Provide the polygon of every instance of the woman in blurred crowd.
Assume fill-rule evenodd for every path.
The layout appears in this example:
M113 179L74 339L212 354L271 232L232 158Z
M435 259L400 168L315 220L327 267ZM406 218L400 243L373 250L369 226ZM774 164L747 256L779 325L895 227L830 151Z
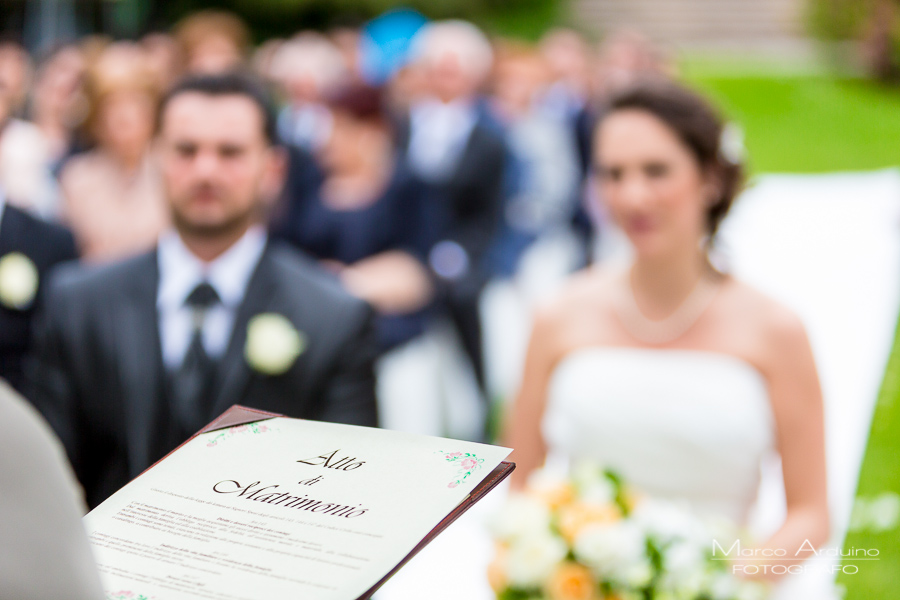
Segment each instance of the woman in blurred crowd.
M618 93L645 79L663 77L670 78L674 76L676 69L664 52L644 36L637 32L625 30L610 36L599 46L594 95L596 100L601 104L600 108Z
M96 143L95 150L73 157L63 168L61 180L64 196L64 216L73 230L85 259L97 261L114 259L140 252L153 246L159 234L169 223L158 172L149 151L153 133L157 92L140 48L132 44L120 43L111 46L101 54L89 73L88 86L91 108L87 123L89 132Z
M157 89L163 91L168 89L180 76L179 47L174 38L165 33L154 32L146 35L140 40L140 44L143 49L148 68L152 76Z
M177 23L173 31L179 53L183 60L184 71L188 73L218 73L239 68L245 63L250 47L250 33L242 20L232 13L218 10L205 10L191 14Z
M14 42L7 41L0 43L0 192L7 201L31 212L46 218L54 218L58 210L58 188L50 170L51 158L50 148L40 129L30 122L17 118L21 111L31 78L31 66L29 57L23 48Z
M785 549L791 558L805 540L818 547L828 536L822 399L814 361L802 324L795 315L755 290L710 266L707 250L741 183L741 162L722 142L723 125L704 100L672 83L639 86L613 99L595 135L595 172L608 213L627 236L633 249L633 261L626 267L596 267L579 274L536 316L523 379L507 435L518 465L516 481L519 485L550 453L595 460L619 472L628 481L649 495L683 501L706 516L723 516L743 525L757 495L761 462L776 450L781 456L787 504L784 525L764 545L771 549Z
M87 104L84 94L83 81L85 70L85 62L81 52L76 46L70 45L60 47L44 59L37 71L32 95L31 110L32 119L41 131L47 144L49 157L55 170L72 150L75 143L73 133L86 116Z
M382 110L382 96L379 90L352 83L328 97L328 106L333 116L332 131L317 156L323 172L311 188L308 177L301 186L293 174L287 186L289 205L273 227L276 233L319 259L337 274L348 289L368 301L379 311L378 332L383 349L389 349L418 335L424 328L424 317L421 312L431 299L431 283L422 261L419 219L422 189L396 157L389 122Z

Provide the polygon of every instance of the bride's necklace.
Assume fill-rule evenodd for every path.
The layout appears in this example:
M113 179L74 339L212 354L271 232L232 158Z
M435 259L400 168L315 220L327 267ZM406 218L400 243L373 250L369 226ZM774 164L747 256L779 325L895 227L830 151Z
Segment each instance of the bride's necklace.
M643 314L637 304L629 275L626 271L623 297L624 302L616 308L617 315L622 325L632 337L643 343L657 345L672 342L687 332L696 322L711 303L718 289L718 283L702 275L690 293L671 315L661 320L649 319Z

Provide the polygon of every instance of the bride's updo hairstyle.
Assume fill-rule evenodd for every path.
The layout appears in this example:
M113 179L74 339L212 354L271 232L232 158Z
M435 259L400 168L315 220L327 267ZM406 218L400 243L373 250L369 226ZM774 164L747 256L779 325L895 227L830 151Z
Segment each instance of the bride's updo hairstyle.
M700 169L714 183L718 196L712 200L707 211L706 226L709 244L713 239L719 225L730 208L744 181L744 173L738 132L725 125L715 109L703 98L694 92L670 81L654 79L637 84L612 98L604 117L621 110L638 110L648 112L666 124L692 153Z

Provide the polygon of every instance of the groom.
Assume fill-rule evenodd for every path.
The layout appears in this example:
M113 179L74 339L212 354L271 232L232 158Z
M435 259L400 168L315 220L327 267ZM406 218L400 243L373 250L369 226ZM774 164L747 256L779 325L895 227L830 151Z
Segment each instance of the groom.
M234 403L295 417L374 426L376 421L372 364L376 349L369 306L343 292L334 280L301 255L268 241L263 222L267 206L280 190L284 159L274 144L275 127L266 95L255 82L238 74L190 78L175 86L162 101L158 119L159 160L175 230L163 235L155 251L118 264L60 272L47 289L44 314L38 325L29 396L61 437L92 508Z

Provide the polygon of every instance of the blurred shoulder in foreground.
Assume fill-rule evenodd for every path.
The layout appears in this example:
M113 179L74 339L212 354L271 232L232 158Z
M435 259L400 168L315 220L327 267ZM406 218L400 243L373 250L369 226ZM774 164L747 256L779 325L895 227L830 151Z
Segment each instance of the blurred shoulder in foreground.
M62 446L36 411L4 382L0 380L0 419L5 433L0 439L0 480L4 484L0 499L0 539L7 541L0 548L0 597L33 600L52 598L66 598L70 600L102 599L103 595L88 541L80 521L85 508L80 488L69 466Z

